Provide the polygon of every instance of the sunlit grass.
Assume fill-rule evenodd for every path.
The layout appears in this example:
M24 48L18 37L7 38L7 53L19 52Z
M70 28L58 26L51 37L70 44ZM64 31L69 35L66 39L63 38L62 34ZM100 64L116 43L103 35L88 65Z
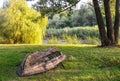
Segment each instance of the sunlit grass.
M0 45L0 81L120 81L120 48L97 48L97 46L93 45L77 45L72 44L62 45L58 44L42 45L24 45L26 44L21 45L17 44L18 45L9 45L5 44L7 45ZM44 73L31 76L24 77L20 77L16 75L16 70L18 66L27 53L33 52L39 50L43 50L48 48L51 46L57 46L59 50L66 54L67 58L63 63L65 67L65 69L60 68L60 66L54 69Z

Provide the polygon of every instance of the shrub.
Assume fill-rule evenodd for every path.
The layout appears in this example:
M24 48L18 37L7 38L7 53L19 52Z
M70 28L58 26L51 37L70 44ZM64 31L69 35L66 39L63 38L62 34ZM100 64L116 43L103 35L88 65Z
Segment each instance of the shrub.
M47 29L46 33L45 38L51 37L52 35L58 37L58 38L62 38L62 35L65 34L69 35L70 36L76 35L79 39L85 39L87 37L92 37L93 38L94 37L99 38L99 36L98 29L95 27L78 27L74 28L70 28L58 29Z
M64 39L66 43L71 44L77 44L81 43L81 42L80 38L79 40L76 34L72 36L69 36L65 34L64 36L63 34L63 41Z
M100 44L99 39L94 37L95 38L87 37L85 38L87 39L82 40L82 43L85 44L98 44L96 45Z
M72 44L82 44L80 43L87 44L100 44L98 30L96 27L78 27L74 28L70 28L58 29L47 29L45 39L49 40L47 39L53 39L53 37L56 37L57 40L60 40L58 39L63 40L64 40L65 43Z
M58 44L59 43L59 39L58 41L57 37L52 36L50 39L47 39L47 43L50 44Z

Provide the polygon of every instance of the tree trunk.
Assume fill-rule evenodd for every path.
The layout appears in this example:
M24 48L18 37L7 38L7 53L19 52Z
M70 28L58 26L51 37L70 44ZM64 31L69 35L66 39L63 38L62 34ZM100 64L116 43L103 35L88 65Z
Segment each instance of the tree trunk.
M94 7L96 15L98 25L100 37L101 39L101 45L104 46L108 46L109 45L109 41L107 37L107 33L106 32L104 23L100 9L98 2L98 0L93 0Z
M119 31L119 27L120 19L120 0L116 0L115 15L115 19L114 26L114 34L115 40L115 44L118 44Z
M103 0L104 4L105 12L106 21L107 33L108 39L110 40L110 44L114 44L115 43L114 36L114 32L112 24L112 21L110 9L110 0Z

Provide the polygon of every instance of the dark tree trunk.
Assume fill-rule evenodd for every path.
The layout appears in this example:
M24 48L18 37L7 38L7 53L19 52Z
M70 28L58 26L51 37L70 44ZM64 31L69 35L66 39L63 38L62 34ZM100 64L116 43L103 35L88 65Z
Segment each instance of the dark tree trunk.
M101 40L101 45L104 46L108 46L109 45L109 41L107 37L107 33L106 32L104 23L100 9L98 2L98 0L93 0L94 7L96 15L98 26Z
M110 0L103 0L104 4L105 12L106 21L107 33L108 39L110 40L110 44L114 44L115 43L114 36L114 32L112 24L112 21L110 9Z
M115 19L114 26L114 34L115 40L115 44L118 44L119 31L119 27L120 19L120 0L116 0L115 15Z

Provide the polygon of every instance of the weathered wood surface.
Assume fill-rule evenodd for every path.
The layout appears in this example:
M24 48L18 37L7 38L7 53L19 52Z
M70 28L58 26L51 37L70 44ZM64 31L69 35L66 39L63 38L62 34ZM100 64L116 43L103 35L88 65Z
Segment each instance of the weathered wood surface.
M54 68L60 63L64 60L65 60L66 56L59 51L58 51L56 47L52 47L48 49L43 51L39 51L26 55L26 56L23 60L17 71L17 74L20 76L24 76L31 75L47 71L53 68Z

